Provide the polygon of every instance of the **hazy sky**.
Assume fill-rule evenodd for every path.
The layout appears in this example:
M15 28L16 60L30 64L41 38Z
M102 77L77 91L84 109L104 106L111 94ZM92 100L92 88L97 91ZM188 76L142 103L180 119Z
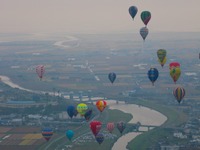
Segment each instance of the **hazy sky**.
M152 17L148 25L148 27L151 32L164 31L176 31L180 32L191 31L200 32L200 0L0 0L0 33L12 32L25 33L55 32L85 33L109 33L138 32L140 28L144 26L144 25L140 18L140 13L145 10L151 11ZM138 12L133 22L128 12L130 6L138 6Z

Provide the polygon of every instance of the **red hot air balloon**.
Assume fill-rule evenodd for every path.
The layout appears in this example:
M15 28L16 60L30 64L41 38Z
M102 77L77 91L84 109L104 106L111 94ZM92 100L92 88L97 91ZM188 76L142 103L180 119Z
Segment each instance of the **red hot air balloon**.
M180 63L176 62L171 62L169 65L169 69L171 70L173 68L180 68Z
M45 72L45 68L44 65L38 65L36 68L36 73L37 73L39 78L41 79L39 80L42 80L44 72Z
M106 108L107 104L105 100L99 100L96 102L96 106L101 113L105 108Z
M109 122L108 124L107 122L107 129L111 134L112 132L113 131L115 126L113 122Z
M100 121L95 120L91 122L90 123L90 128L94 136L96 136L99 132L101 128L102 124Z
M185 89L181 87L176 87L178 88L174 89L173 94L177 100L179 104L181 102L185 95Z

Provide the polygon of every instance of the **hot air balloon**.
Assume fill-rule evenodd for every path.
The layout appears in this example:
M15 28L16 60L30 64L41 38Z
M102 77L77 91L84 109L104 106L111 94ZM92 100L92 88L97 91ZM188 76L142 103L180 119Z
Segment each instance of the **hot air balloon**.
M179 78L181 74L181 69L178 67L175 68L174 66L170 71L170 75L172 78L175 84L176 84L176 82Z
M163 67L166 62L167 59L166 58L167 51L164 49L159 49L157 52L157 56L160 63L162 67Z
M176 62L172 62L169 64L169 68L171 71L172 68L176 68L176 67L180 68L180 63Z
M89 120L92 115L92 110L90 108L89 111L88 109L84 115L85 118L88 122Z
M111 83L115 83L114 82L116 78L116 74L114 72L110 72L112 73L109 73L108 77Z
M178 87L174 89L173 94L177 100L179 104L181 102L185 95L185 89L181 87Z
M122 134L122 133L126 127L126 126L125 122L121 121L117 123L117 127L120 133Z
M153 86L154 84L154 83L157 79L159 75L159 73L157 69L155 68L150 68L150 70L148 72L148 76L150 80L152 83Z
M86 112L88 108L88 106L86 104L82 103L81 103L77 105L77 110L78 112L81 116L85 116L84 115Z
M72 139L74 135L74 131L70 130L67 130L66 132L66 136L71 142L71 138Z
M90 123L90 128L94 136L96 136L99 132L101 128L102 124L100 121L95 120L91 122Z
M166 56L162 62L158 59L158 61L162 67L163 67L167 60Z
M142 27L140 30L140 34L142 37L145 42L145 40L149 32L147 27Z
M36 73L37 73L39 78L41 79L39 80L42 80L44 72L45 72L45 68L44 65L38 65L36 68Z
M107 122L107 129L111 134L112 132L113 131L115 126L113 122L109 122L108 124Z
M132 6L130 7L129 8L129 13L131 16L134 21L134 18L136 15L138 11L137 7L136 6Z
M74 115L76 108L75 110L75 106L71 105L67 107L67 112L70 118L72 118Z
M96 106L101 113L105 108L106 108L107 104L105 100L99 100L96 102Z
M102 133L98 133L95 137L96 141L100 144L104 141L104 135Z
M53 134L53 130L50 128L44 128L42 131L42 136L47 140L45 141L49 141Z
M143 11L141 14L141 19L145 25L147 25L151 18L151 13L148 11Z

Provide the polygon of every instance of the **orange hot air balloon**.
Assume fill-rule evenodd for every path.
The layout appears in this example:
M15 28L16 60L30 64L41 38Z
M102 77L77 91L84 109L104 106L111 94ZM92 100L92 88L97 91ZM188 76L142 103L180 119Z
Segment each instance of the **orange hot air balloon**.
M105 108L106 108L107 104L105 100L99 100L96 102L96 106L101 113Z

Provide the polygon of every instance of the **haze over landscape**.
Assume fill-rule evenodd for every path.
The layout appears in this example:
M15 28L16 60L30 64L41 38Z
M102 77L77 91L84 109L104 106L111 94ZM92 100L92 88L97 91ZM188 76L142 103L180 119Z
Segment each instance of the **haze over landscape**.
M87 0L81 1L61 0L53 1L45 0L41 1L21 0L16 1L8 0L0 0L0 73L0 149L5 150L91 150L116 150L120 149L127 150L176 149L183 150L200 149L200 117L200 92L200 29L198 16L200 12L200 0L185 1L181 0L172 1L152 0L145 1L119 0ZM151 18L147 26L149 33L144 41L140 34L140 29L145 26L140 17L140 13L145 10L151 11ZM163 67L159 64L157 53L160 48L166 50L166 62ZM137 6L138 11L133 21L128 10L130 6ZM171 62L178 62L181 66L168 69ZM90 127L95 120L100 122L101 126ZM149 73L150 67L158 70L157 79L155 72ZM176 68L182 71L175 84L174 80L178 76ZM116 74L116 78L108 77L109 72ZM108 127L108 123L113 123L113 131ZM172 92L178 88L185 89L178 92ZM96 104L99 100L101 105ZM42 70L39 65L44 67Z

